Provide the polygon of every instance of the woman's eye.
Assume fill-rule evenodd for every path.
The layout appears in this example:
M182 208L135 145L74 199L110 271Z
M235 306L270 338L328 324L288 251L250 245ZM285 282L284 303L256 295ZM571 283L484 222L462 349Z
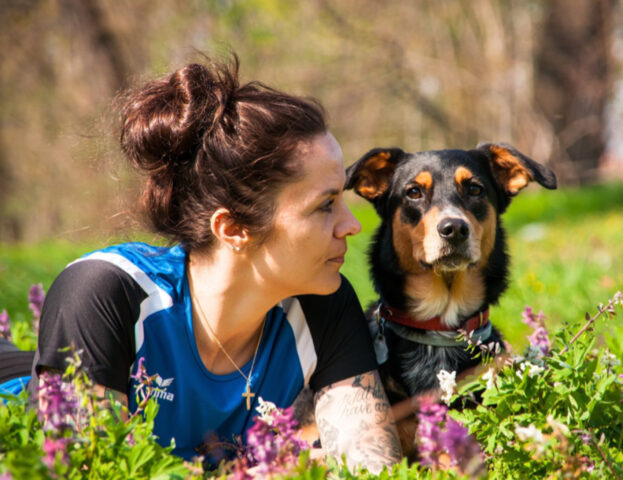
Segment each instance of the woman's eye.
M477 184L473 183L468 186L468 194L471 196L480 196L483 192L483 187Z
M412 186L407 190L406 195L411 199L412 199L416 200L421 198L423 194L421 188L416 186Z
M331 200L328 200L322 204L321 205L319 209L324 212L326 212L330 213L332 210L335 202L334 199L329 199Z

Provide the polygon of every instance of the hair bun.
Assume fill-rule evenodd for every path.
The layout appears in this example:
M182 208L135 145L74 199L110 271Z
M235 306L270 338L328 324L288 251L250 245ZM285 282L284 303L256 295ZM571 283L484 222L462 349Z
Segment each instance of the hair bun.
M136 166L149 171L186 164L192 162L203 137L217 126L229 110L238 86L237 74L238 63L236 58L234 68L230 70L217 65L211 68L198 64L190 64L161 79L147 83L144 87L130 93L125 102L122 112L121 146Z

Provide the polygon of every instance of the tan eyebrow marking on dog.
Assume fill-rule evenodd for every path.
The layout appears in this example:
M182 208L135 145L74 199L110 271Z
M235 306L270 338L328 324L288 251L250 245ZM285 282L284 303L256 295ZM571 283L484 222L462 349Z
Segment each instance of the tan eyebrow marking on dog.
M414 179L414 181L419 185L429 190L432 188L433 184L433 179L431 173L428 171L421 171Z
M473 173L468 169L465 167L461 166L456 169L454 177L455 181L458 185L462 185L464 182L469 180L473 177Z

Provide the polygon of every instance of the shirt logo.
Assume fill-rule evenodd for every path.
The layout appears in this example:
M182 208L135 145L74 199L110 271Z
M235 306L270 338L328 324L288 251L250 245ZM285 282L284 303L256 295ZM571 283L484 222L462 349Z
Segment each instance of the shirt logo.
M163 379L160 375L156 375L155 382L157 386L154 389L152 395L154 398L168 401L173 402L175 395L167 391L167 387L171 385L174 380L174 377Z

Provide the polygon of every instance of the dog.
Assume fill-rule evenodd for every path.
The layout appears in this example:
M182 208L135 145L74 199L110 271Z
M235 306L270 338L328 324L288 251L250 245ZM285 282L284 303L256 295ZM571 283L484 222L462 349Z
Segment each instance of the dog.
M484 143L471 150L444 150L407 153L399 148L374 148L347 168L345 187L372 203L381 220L369 250L370 272L379 300L368 312L379 368L390 402L394 404L439 388L437 374L442 369L459 374L478 365L481 360L468 350L465 339L460 339L459 330L484 344L502 343L501 336L488 319L490 306L496 304L508 285L509 259L501 217L516 194L533 181L549 189L557 188L556 176L553 171L529 158L507 144ZM409 450L413 442L414 425L400 432L403 450Z

